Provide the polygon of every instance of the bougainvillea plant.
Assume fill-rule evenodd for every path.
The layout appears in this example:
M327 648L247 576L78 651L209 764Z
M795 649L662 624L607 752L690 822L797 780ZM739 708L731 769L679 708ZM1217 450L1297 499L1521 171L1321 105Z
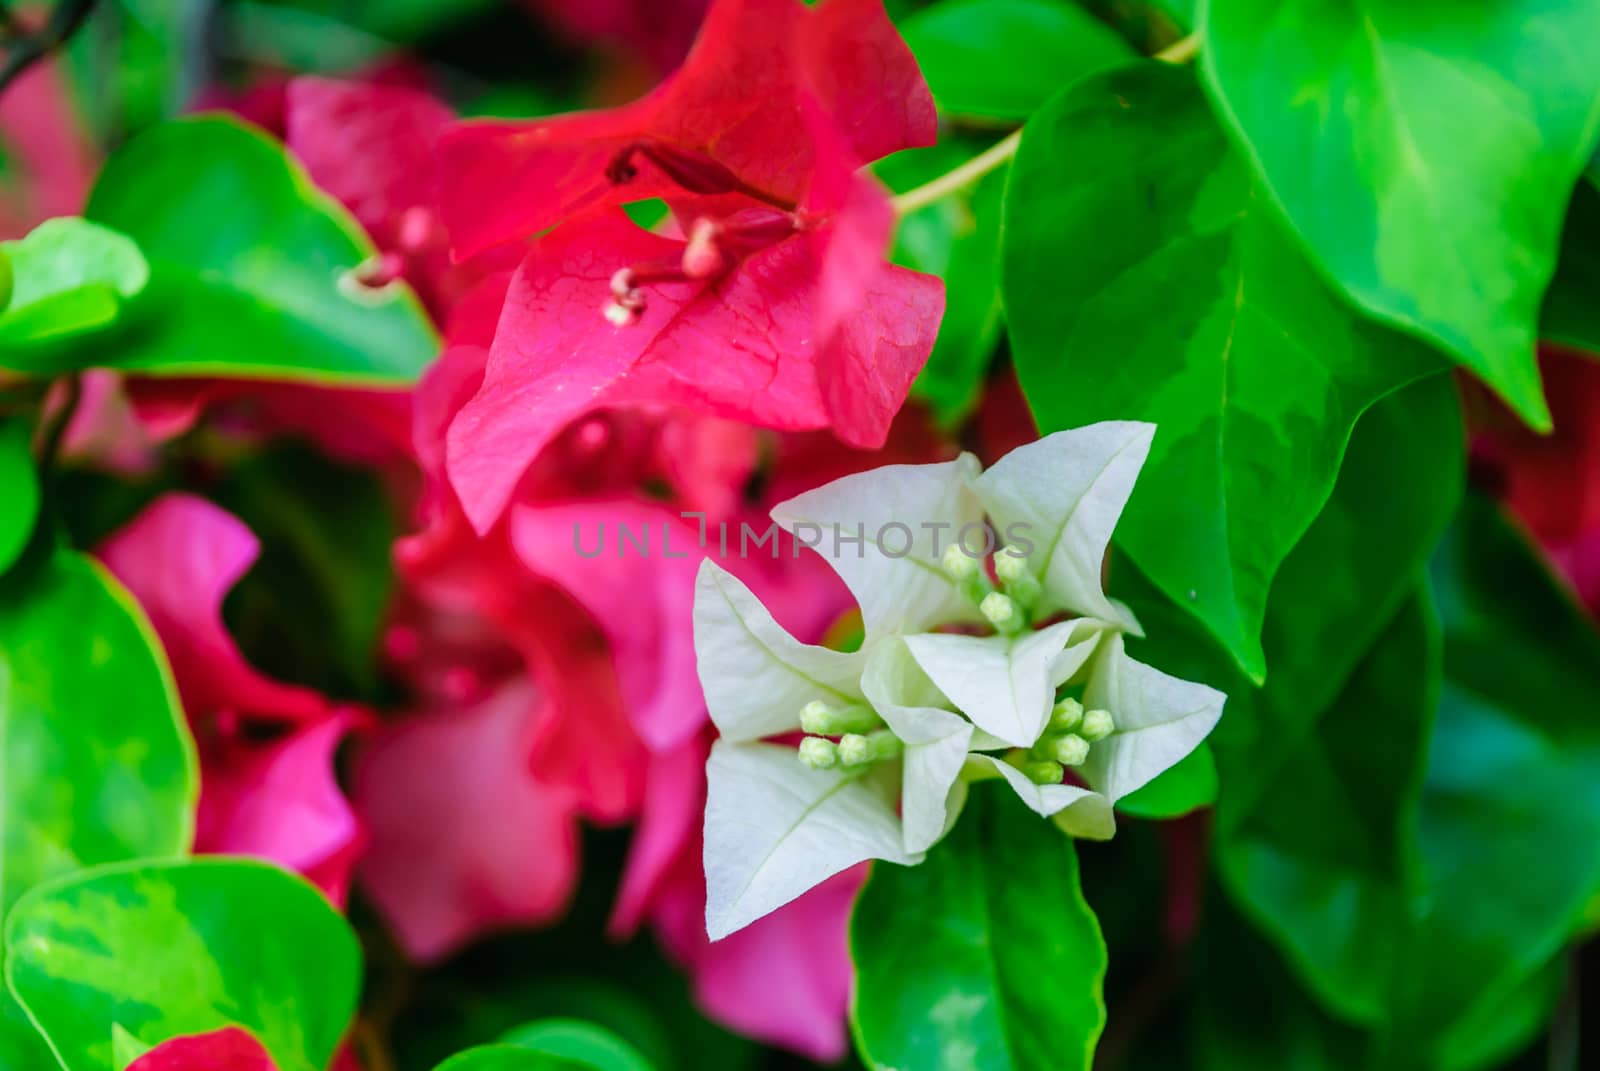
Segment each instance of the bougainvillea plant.
M1590 0L184 0L0 0L0 1071L740 1071L831 1065L868 1071L1575 1071L1600 1064L1591 988L1600 899L1600 7Z

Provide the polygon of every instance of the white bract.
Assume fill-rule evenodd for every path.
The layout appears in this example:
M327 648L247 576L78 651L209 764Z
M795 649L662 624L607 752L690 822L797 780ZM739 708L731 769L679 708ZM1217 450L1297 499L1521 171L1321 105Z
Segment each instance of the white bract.
M802 643L785 632L744 584L710 559L700 567L693 611L698 668L711 716L721 735L708 762L705 856L708 933L718 940L783 905L832 875L870 858L916 865L957 820L970 780L1004 777L1028 806L1074 836L1104 839L1114 834L1113 804L1190 753L1218 721L1225 697L1210 688L1168 676L1127 656L1123 635L1142 635L1131 612L1104 593L1100 574L1110 537L1148 452L1155 428L1143 423L1108 422L1052 435L1012 452L985 473L970 454L944 464L888 466L838 480L775 507L772 518L829 560L862 609L864 639L851 654ZM799 750L768 738L806 732ZM993 550L998 590L982 564ZM1068 766L1082 785L1065 781Z

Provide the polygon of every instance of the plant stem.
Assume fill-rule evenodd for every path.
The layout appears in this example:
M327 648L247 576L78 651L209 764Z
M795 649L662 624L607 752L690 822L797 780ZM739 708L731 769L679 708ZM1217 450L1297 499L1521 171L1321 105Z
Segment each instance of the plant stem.
M1021 142L1022 130L1018 129L980 154L925 184L897 196L891 202L897 215L902 217L934 203L974 183L990 172L1005 164L1016 152ZM1187 63L1195 57L1201 47L1198 34L1191 34L1159 52L1152 58L1165 62L1177 64Z

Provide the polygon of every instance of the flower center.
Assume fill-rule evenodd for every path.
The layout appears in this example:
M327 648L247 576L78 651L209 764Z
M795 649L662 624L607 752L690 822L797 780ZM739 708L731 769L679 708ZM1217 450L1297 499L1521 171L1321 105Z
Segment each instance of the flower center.
M648 305L643 287L652 284L708 280L727 273L746 257L788 238L813 224L802 213L754 206L721 218L698 216L690 226L684 250L679 259L632 266L617 270L610 282L610 298L602 310L608 322L622 328L637 323Z
M1109 712L1101 709L1085 710L1076 698L1066 697L1056 703L1045 731L1035 745L1028 749L1016 748L1006 754L1006 761L1020 770L1034 783L1044 785L1061 783L1067 768L1082 766L1088 759L1093 745L1109 737L1115 730L1114 720Z

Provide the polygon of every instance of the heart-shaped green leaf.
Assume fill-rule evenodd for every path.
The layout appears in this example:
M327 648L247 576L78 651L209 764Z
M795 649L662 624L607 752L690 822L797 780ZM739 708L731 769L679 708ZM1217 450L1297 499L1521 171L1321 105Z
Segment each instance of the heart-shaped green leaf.
M316 188L282 146L255 129L219 116L167 122L138 136L109 160L91 195L87 216L134 237L149 260L152 276L147 293L126 320L112 356L117 367L163 375L198 375L307 380L332 383L406 384L412 382L437 351L437 339L413 293L400 281L373 289L358 282L354 270L376 253L371 243L344 209Z
M1329 496L1354 421L1382 395L1443 365L1426 347L1358 317L1315 274L1274 216L1240 156L1230 149L1189 72L1152 62L1085 79L1056 98L1029 122L1012 168L1004 229L1003 292L1018 372L1042 431L1051 431L1111 419L1147 420L1159 426L1149 459L1118 529L1118 543L1168 596L1204 622L1255 680L1266 672L1259 634L1273 575Z
M1555 266L1563 211L1600 133L1600 7L1586 0L1336 0L1209 0L1202 13L1203 67L1213 96L1253 158L1272 195L1326 275L1361 307L1432 342L1480 374L1529 422L1542 429L1550 423L1533 355L1540 304Z
M861 1051L871 1067L943 1071L1088 1071L1105 1018L1102 986L1107 954L1098 924L1079 887L1077 855L1072 841L1026 808L999 785L977 787L959 823L919 867L877 865L859 899L851 922L851 943L858 974L853 1011Z
M7 920L7 978L12 990L50 1042L67 1071L114 1071L112 1030L118 1026L139 1043L153 1046L170 1038L236 1026L247 1028L267 1049L281 1071L324 1071L353 1018L360 984L361 953L353 931L319 891L295 875L257 861L211 858L176 862L146 862L107 866L34 889L18 903Z

